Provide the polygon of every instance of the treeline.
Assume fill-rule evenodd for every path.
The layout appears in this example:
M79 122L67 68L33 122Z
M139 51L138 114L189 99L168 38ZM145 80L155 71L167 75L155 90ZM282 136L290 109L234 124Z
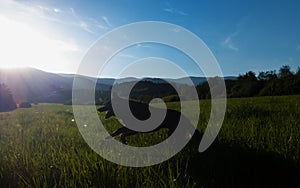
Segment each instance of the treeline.
M148 80L144 79L135 84L130 93L129 98L132 100L148 103L153 99L155 98L159 98L170 97L165 101L167 102L171 100L172 100L171 96L175 96L176 98L177 94L175 88L173 88L173 86L167 82L161 79L156 79L160 81L156 83L155 83L151 81L146 81ZM125 83L118 84L114 86L120 97L124 97L126 95L122 92L126 90L127 90L129 85L131 85L131 83L123 82ZM110 96L110 91L109 94Z
M291 71L290 66L284 65L279 70L277 74L276 70L271 71L261 72L256 76L255 72L250 71L244 74L238 76L236 80L225 80L226 87L227 93L227 97L242 97L265 96L292 95L296 94L300 94L300 66L296 72ZM200 99L210 99L210 90L208 82L204 82L196 87ZM214 87L218 87L218 83L223 79L216 77L214 78L210 78L213 83L214 83Z
M16 109L17 107L16 103L10 90L5 84L0 84L0 112L6 112Z
M289 95L300 94L300 66L296 72L293 72L289 66L285 65L280 68L277 73L276 69L272 71L260 72L257 76L254 72L250 71L244 74L240 75L235 79L225 79L227 97L231 98L236 97L270 96L281 95ZM166 102L179 101L180 99L178 95L186 97L188 100L193 96L189 96L189 89L195 86L191 86L183 84L174 83L175 88L167 82L162 80L156 79L156 83L148 80L141 80L134 86L130 94L130 98L136 100L148 103L154 98L161 98ZM50 103L72 104L72 90L67 88L67 89L62 88L50 93L46 96L41 96L31 95L27 101L33 103L45 102ZM14 110L17 106L12 93L6 84L0 84L0 112ZM213 83L213 88L210 88L207 81L200 84L196 87L199 99L207 99L211 98L210 92L212 91L224 92L220 88L221 83L223 82L223 78L217 77L208 79ZM101 85L97 85L95 93L95 102L98 105L104 104L110 100L111 88L104 87ZM120 97L124 95L122 92L131 84L127 82L117 84ZM84 101L84 104L93 104L94 102L88 101ZM222 97L225 93L219 93ZM19 105L21 107L30 105Z

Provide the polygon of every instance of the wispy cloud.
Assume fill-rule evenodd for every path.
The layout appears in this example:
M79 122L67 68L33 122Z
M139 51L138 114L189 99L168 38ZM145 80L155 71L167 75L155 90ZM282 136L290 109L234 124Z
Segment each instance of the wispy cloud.
M49 12L52 13L64 13L64 11L58 8L54 7L49 7L38 5L37 6L41 11L49 13ZM34 10L34 6L33 9L30 10Z
M236 23L236 27L235 31L226 36L224 40L222 42L221 40L221 45L225 48L235 51L239 51L240 49L236 44L235 36L236 38L240 33L241 31L245 30L246 27L247 29L247 23L251 17L249 14L245 14L247 15L241 17Z
M89 21L93 26L102 30L108 30L109 28L110 27L106 26L102 23L101 23L97 20L93 18L89 18Z
M120 53L116 56L123 58L135 59L139 59L139 57L129 54L125 53Z
M70 11L73 16L76 16L75 10L71 7L72 8L69 8Z
M70 16L70 21L67 23L66 21L64 24L76 26L89 33L94 34L95 34L95 30L94 32L92 28L91 29L92 24L90 24L78 14L77 13L74 8L70 7L72 8L69 8L67 12L67 16Z
M239 48L234 44L233 39L233 38L239 34L239 31L235 31L237 32L232 33L226 37L227 38L223 41L222 42L222 46L229 49L236 51L239 51Z
M169 8L164 8L163 10L167 12L173 13L173 9Z
M111 24L106 16L102 16L102 20L108 25L106 26L112 27L112 24Z
M189 15L188 14L188 13L182 11L178 11L179 14L185 16Z
M135 45L135 47L140 48L146 48L151 49L154 47L150 44L152 43L139 43Z
M298 50L300 50L300 44L295 48Z
M73 22L70 23L73 25L78 26L82 29L90 33L95 34L99 29L102 30L108 30L111 26L110 22L109 22L107 17L105 17L105 21L102 17L103 20L101 24L98 20L97 20L93 18L85 18L81 16L76 12L74 8L69 8L70 16L71 14L73 18ZM109 26L106 26L107 25Z
M90 33L94 34L95 32L91 30L89 25L85 22L84 21L80 21L79 24L80 28L81 28L86 31Z
M14 17L24 15L34 17L34 19L38 19L46 21L52 22L66 26L77 27L89 33L94 34L101 32L101 31L109 29L113 25L109 22L107 17L103 17L101 21L98 22L95 18L87 18L78 14L73 7L65 8L53 7L49 5L45 6L46 5L35 4L26 2L22 2L12 1L5 0L0 2L0 12L6 14L3 12L9 13L9 11L14 13L17 12L22 15L18 15L10 14Z
M61 13L63 11L57 8L54 8L53 11L57 13Z
M188 14L185 12L181 10L177 9L172 6L171 5L168 1L166 4L166 8L163 9L163 11L174 14L178 14L183 16L187 16Z

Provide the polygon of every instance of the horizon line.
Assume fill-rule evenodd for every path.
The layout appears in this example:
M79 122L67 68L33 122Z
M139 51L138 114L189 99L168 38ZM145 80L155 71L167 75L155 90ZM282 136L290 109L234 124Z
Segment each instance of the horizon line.
M238 75L229 75L217 76L209 76L207 77L203 75L189 75L185 77L177 77L173 78L169 77L158 77L152 76L138 77L132 76L116 78L117 77L107 77L101 76L97 77L89 75L83 75L71 72L57 72L53 71L45 70L39 68L27 66L23 66L25 67L14 67L10 68L4 67L0 67L0 70L14 71L15 70L29 69L36 70L48 73L62 75L68 75L70 76L75 75L87 77L101 79L124 79L128 78L143 79L147 78L152 79L180 79L189 77L204 78L223 77L238 77Z

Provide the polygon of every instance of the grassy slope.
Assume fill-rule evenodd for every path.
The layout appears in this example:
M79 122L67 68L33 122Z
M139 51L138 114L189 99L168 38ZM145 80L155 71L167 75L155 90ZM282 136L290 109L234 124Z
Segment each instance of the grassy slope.
M103 159L90 149L85 143L80 135L73 119L71 106L53 105L37 105L30 109L19 109L13 112L0 114L0 187L51 187L55 186L64 187L175 187L213 187L226 186L231 187L250 186L270 186L274 185L291 186L299 185L300 147L300 96L284 96L282 97L270 97L235 99L229 99L227 111L224 123L215 143L205 152L201 154L195 152L197 145L188 146L181 152L171 159L161 164L145 168L130 168L117 165ZM134 135L129 140L130 145L147 145L156 143L165 137L164 131L149 135ZM202 132L205 128L209 117L210 101L201 101L201 114L198 129ZM104 121L110 132L114 131L119 125L114 118ZM169 108L178 109L179 103L168 103Z

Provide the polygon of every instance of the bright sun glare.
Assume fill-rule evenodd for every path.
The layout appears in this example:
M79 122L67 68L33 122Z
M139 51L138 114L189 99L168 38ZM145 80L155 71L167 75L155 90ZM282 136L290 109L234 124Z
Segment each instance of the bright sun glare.
M1 26L0 35L0 68L14 68L30 66L31 67L43 68L43 67L47 68L59 65L60 63L64 63L67 61L64 55L64 52L70 50L70 49L76 51L76 47L70 46L63 42L58 40L53 40L48 38L39 32L35 30L28 25L16 22L9 19L5 17L0 17L0 22Z

